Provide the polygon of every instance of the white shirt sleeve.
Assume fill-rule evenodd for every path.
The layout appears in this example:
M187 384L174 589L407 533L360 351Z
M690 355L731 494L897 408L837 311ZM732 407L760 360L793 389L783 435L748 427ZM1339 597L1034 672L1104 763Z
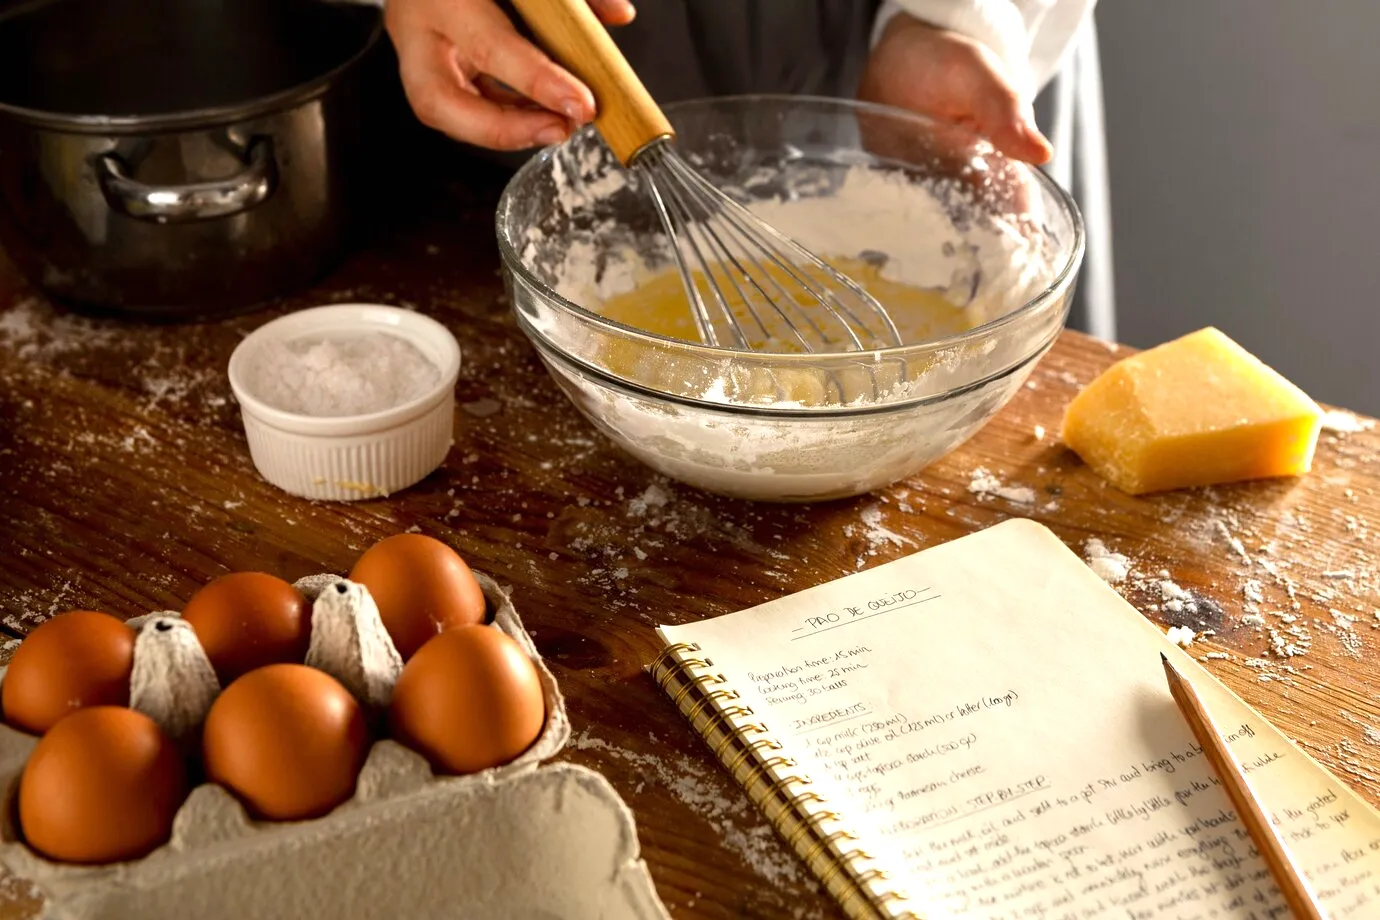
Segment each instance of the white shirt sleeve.
M1014 86L1028 103L1055 75L1084 20L1091 15L1095 0L885 0L874 22L872 41L874 46L888 22L897 14L904 12L935 26L961 34L985 45L1002 61Z

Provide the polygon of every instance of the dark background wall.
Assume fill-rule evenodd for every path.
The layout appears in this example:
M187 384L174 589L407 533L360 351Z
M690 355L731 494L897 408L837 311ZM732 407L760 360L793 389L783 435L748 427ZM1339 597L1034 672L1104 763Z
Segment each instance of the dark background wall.
M1217 325L1319 399L1372 415L1380 414L1380 61L1375 42L1380 32L1380 3L1370 0L1300 3L1278 0L1101 0L1097 13L1105 85L1112 178L1120 339L1144 347L1208 324Z

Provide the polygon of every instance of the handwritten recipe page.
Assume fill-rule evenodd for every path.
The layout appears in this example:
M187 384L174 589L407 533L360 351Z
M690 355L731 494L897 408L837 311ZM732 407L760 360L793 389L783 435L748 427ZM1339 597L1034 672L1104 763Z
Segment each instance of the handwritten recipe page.
M1333 918L1380 918L1380 814L1311 760L1177 648L1038 523L1013 520L903 559L736 614L660 631L666 642L695 642L828 800L828 806L909 892L911 909L930 918L977 917L995 920L1183 920L1288 918L1290 913L1167 689L1159 655L1162 650L1194 681Z

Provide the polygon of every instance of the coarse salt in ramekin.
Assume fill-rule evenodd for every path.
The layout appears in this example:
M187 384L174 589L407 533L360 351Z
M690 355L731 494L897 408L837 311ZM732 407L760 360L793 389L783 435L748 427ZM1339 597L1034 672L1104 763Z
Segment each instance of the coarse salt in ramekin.
M441 466L453 441L454 389L460 368L461 352L453 335L435 320L405 309L376 304L342 304L301 310L268 322L247 336L231 355L228 370L230 385L239 403L252 461L265 480L297 497L347 501L385 496L414 484ZM415 347L438 370L438 381L425 393L393 407L362 415L318 416L284 411L263 401L263 381L254 379L267 344L276 341L286 343L330 338L341 339L373 332L392 334Z

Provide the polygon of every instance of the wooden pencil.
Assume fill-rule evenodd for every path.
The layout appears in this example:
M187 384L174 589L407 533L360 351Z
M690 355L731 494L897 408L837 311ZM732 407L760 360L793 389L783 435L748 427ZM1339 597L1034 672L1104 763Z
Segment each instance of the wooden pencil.
M1192 684L1162 651L1161 656L1170 691L1193 733L1218 775L1241 820L1273 875L1280 892L1298 920L1327 920L1306 878L1294 862L1283 840L1254 794L1240 766L1229 750L1228 745Z

